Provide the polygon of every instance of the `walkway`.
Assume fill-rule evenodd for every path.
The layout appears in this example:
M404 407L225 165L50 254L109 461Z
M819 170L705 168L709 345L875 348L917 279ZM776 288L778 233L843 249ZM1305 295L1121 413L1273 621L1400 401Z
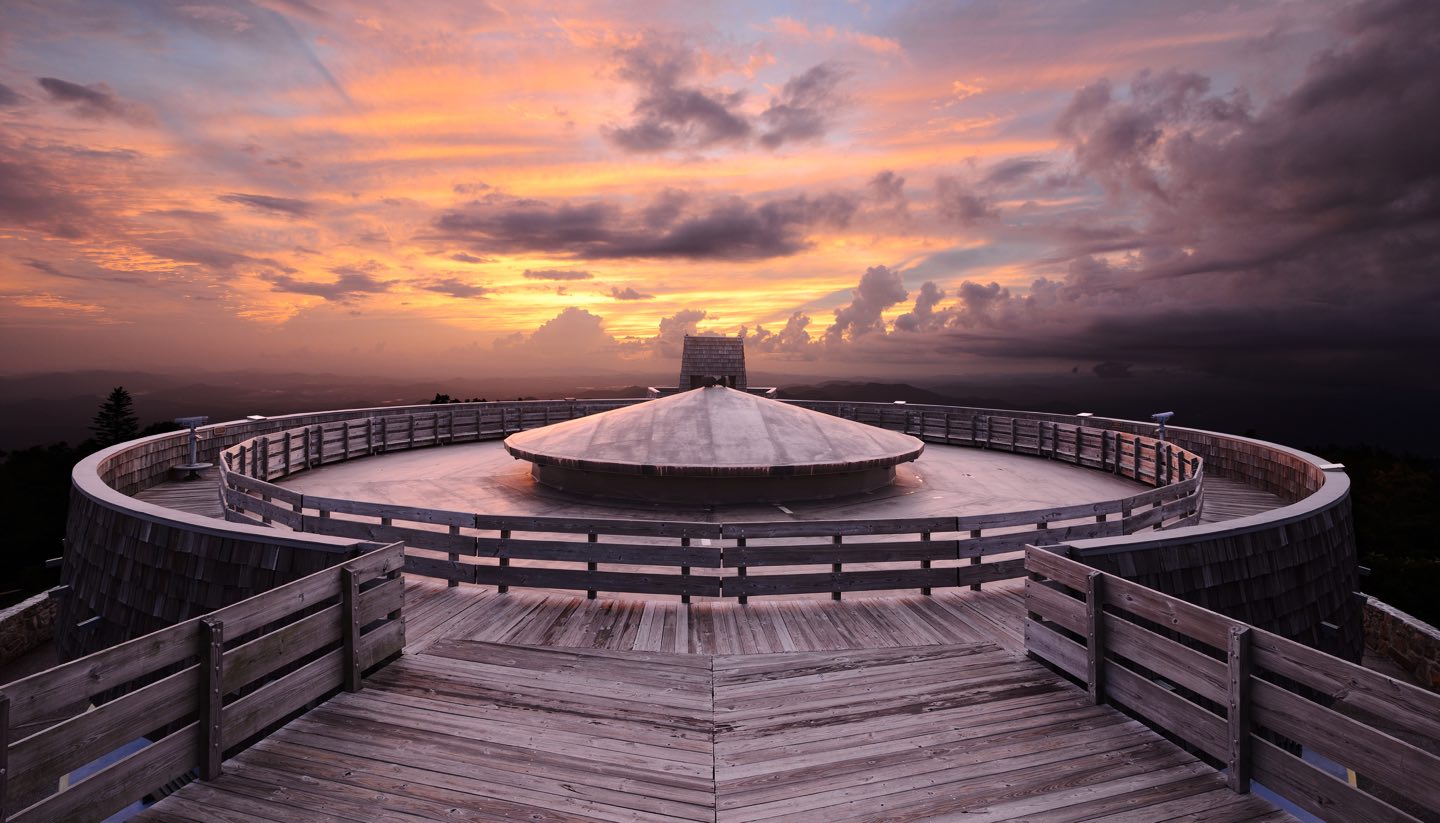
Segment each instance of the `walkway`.
M1019 582L942 595L692 605L638 601L593 601L558 595L511 593L411 579L407 591L407 654L367 679L363 692L338 695L225 764L225 775L212 783L193 783L135 819L150 821L472 821L797 820L851 821L904 820L1289 820L1263 800L1229 793L1218 773L1111 708L1089 706L1085 693L1019 653L1018 638L998 626L1020 624Z

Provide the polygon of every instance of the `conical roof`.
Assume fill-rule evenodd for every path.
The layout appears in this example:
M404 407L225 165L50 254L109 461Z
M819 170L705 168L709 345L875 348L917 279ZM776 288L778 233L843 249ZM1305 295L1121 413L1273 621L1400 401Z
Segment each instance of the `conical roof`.
M598 472L686 477L792 476L848 473L891 466L918 458L925 445L915 437L835 417L722 386L692 390L623 408L513 434L503 444L512 455L541 465Z

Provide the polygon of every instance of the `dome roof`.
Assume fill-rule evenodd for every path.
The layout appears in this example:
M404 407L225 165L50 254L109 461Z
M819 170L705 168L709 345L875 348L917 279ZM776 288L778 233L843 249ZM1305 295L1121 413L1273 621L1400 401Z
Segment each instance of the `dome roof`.
M688 391L627 407L513 434L503 444L513 456L542 465L592 472L679 477L787 477L849 473L889 467L918 458L925 446L920 440L907 435L843 419L728 388L716 386Z

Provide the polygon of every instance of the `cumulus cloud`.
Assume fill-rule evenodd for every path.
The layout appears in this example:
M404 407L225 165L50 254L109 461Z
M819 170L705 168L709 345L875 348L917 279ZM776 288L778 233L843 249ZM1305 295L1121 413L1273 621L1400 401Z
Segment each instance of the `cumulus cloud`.
M802 311L795 311L787 320L786 325L778 332L771 332L758 323L752 333L742 326L740 337L745 338L747 349L761 353L800 355L810 358L814 356L811 336L807 328L811 322L811 318Z
M823 136L827 130L834 110L841 102L837 89L844 76L840 69L826 64L820 64L787 81L778 96L772 99L769 106L759 117L765 128L759 139L766 148L775 149L788 142L815 140Z
M592 279L594 275L588 271L570 270L548 270L525 270L523 276L528 279L556 281L571 281Z
M905 300L908 296L899 271L881 265L868 268L852 293L852 302L835 310L835 321L825 332L826 343L835 344L874 333L885 334L886 325L882 315L883 311Z
M904 191L905 179L891 170L884 170L875 174L866 184L866 195L873 211L897 219L908 219L908 199Z
M230 193L217 196L218 201L246 206L262 212L290 217L308 217L315 211L314 204L306 200L245 193Z
M647 300L655 298L653 294L643 293L639 292L634 287L627 287L623 289L616 287L611 288L610 294L613 299L623 301Z
M682 355L684 336L697 334L699 322L707 318L708 314L705 310L686 309L660 320L658 333L652 342L654 356L661 359L676 359Z
M942 218L965 227L971 227L981 222L998 216L999 212L983 195L975 193L974 189L955 177L949 176L941 176L936 178L936 194L937 208Z
M643 42L622 51L619 76L641 89L629 125L604 130L604 136L615 145L626 152L645 153L663 152L675 149L702 149L717 145L743 142L749 138L753 127L740 110L745 92L703 87L693 81L698 62L693 49L676 39L650 35Z
M738 197L702 199L669 189L644 209L626 209L609 202L557 203L511 198L472 204L445 212L434 221L435 236L489 252L536 252L579 259L668 258L743 260L787 256L808 248L807 232L814 227L845 227L857 208L857 198L847 194L803 195L754 203Z
M944 326L947 318L946 312L936 313L935 308L944 298L945 292L932 281L925 281L916 296L914 306L910 312L901 315L896 318L894 326L897 331L916 332L930 331Z
M561 359L569 363L580 362L583 358L614 353L617 347L615 339L605 331L603 317L573 306L567 308L529 334L516 333L495 341L495 349L547 359Z
M816 140L825 134L835 110L843 103L837 89L846 74L836 66L821 63L788 80L757 119L745 112L746 90L706 86L697 81L701 61L695 48L680 39L650 33L640 43L621 50L619 76L640 90L627 124L602 129L603 136L620 150L631 153L660 153L672 151L699 151L716 147L748 145L757 135L760 145L773 150L789 142Z

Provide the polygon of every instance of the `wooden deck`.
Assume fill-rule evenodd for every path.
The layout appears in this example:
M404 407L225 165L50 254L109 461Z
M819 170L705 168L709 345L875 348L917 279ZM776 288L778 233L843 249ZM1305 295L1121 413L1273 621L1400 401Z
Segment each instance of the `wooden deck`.
M753 654L988 642L1023 652L1021 580L988 583L980 593L957 589L937 590L934 595L869 596L848 593L844 602L822 597L758 599L742 606L732 600L699 602L687 607L673 599L647 599L637 594L589 600L569 594L522 591L499 595L493 588L465 586L447 589L443 582L407 576L407 652L423 652L431 643L447 638L525 645L710 655Z
M222 519L224 515L220 494L218 469L212 467L201 472L198 480L170 480L139 491L134 496L137 500L198 515Z
M1277 495L1247 484L1240 480L1211 472L1204 479L1204 501L1201 513L1201 523L1222 522L1265 512L1287 505L1286 501Z
M1228 792L1220 775L1113 708L1089 706L1085 693L1021 654L1019 582L923 596L694 604L637 600L602 600L444 585L414 577L407 582L407 655L369 677L362 692L338 695L226 763L223 778L191 784L134 819L148 821L409 821L854 820L1288 820L1265 801Z

